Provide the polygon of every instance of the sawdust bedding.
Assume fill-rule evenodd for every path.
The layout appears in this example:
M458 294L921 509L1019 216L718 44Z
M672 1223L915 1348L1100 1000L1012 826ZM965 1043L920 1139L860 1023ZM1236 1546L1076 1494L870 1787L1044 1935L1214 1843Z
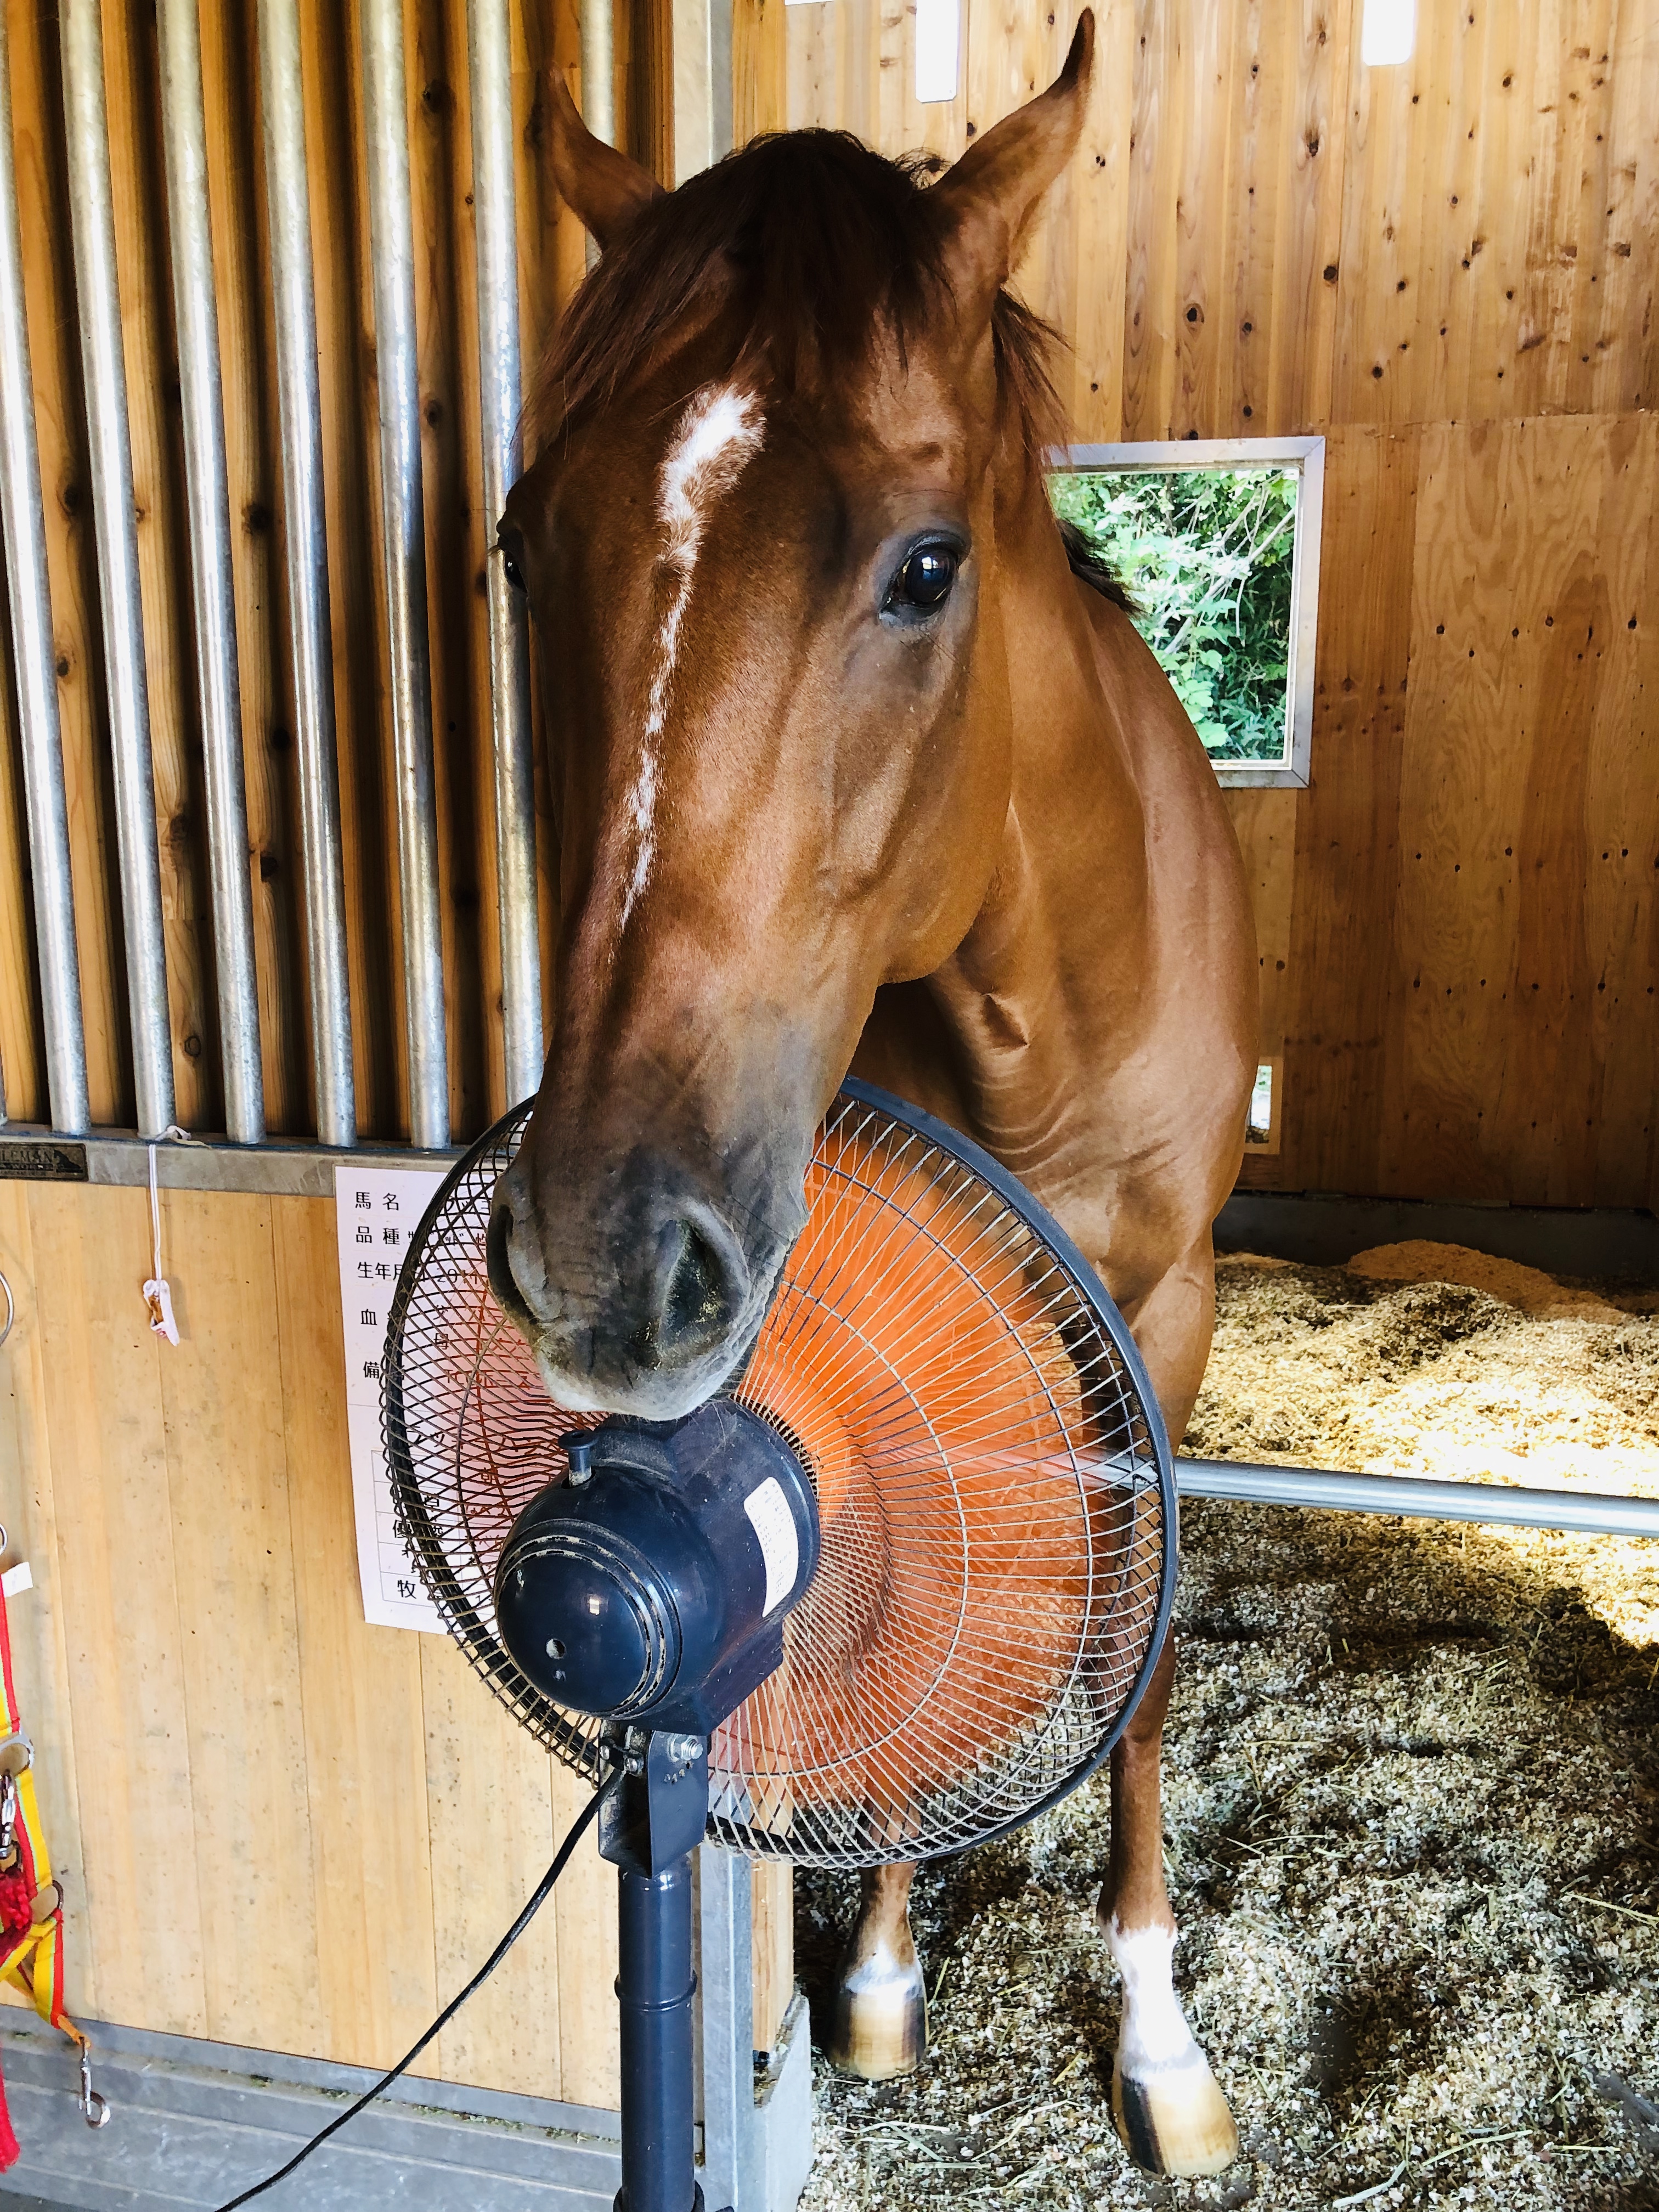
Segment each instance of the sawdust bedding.
M874 2087L843 2081L816 2057L818 2158L803 2212L1005 2204L1091 2212L1097 2207L1530 2207L1659 2212L1659 1547L1621 1540L1206 1504L1183 1512L1181 1676L1167 1744L1165 1826L1182 1996L1240 2121L1242 2158L1216 2180L1170 2185L1137 2174L1117 2146L1109 2106L1116 1983L1091 1919L1106 1856L1106 1788L1092 1784L1030 1831L920 1875L912 1917L933 2000L931 2057L910 2081ZM1452 1247L1389 1247L1335 1270L1238 1259L1219 1268L1217 1347L1186 1447L1194 1454L1659 1493L1659 1297L1565 1283ZM818 2015L856 1884L811 1875L798 1881L799 1966Z

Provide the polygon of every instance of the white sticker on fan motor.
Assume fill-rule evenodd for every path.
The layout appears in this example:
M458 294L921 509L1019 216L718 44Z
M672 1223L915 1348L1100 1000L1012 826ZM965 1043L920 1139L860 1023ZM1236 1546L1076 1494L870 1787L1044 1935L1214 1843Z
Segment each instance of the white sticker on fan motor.
M799 1538L794 1520L782 1488L775 1477L768 1477L744 1501L744 1510L759 1542L766 1570L764 1613L769 1614L793 1592L799 1566Z

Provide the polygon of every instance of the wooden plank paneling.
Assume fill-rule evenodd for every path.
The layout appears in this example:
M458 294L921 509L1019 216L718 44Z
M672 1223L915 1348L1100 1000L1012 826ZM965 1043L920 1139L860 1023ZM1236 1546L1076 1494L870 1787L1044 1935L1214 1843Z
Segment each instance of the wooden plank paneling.
M182 1340L176 1348L157 1341L192 1802L207 2033L216 2040L303 2050L313 2045L317 2015L313 1889L274 1256L269 1199L241 1194L169 1191L161 1199L162 1248Z
M426 1636L420 1650L426 1730L428 1811L439 1988L444 2002L471 1977L518 1913L545 1871L556 1848L549 1757L491 1693L447 1638ZM445 2075L490 2087L562 2095L558 1917L544 1908L491 1978L443 2033L441 2069Z
M1643 621L1656 618L1646 570L1655 485L1655 424L1630 418L1572 418L1437 428L1422 440L1414 567L1413 672L1403 754L1398 945L1410 976L1399 1061L1391 1074L1378 1188L1413 1186L1536 1204L1584 1204L1612 1183L1646 1185L1647 1158L1603 1159L1603 1096L1610 1081L1628 1098L1654 1067L1647 1026L1602 1016L1611 957L1622 997L1633 981L1614 948L1638 933L1659 835L1659 795L1626 787L1623 775ZM1618 1126L1604 1133L1621 1149L1634 1133ZM1511 618L1507 634L1491 619L1500 606Z
M1560 0L1540 8L1499 0L1489 8L1421 10L1419 52L1403 68L1367 70L1354 47L1349 78L1350 143L1341 273L1342 324L1333 404L1337 419L1400 422L1505 417L1538 412L1609 413L1653 406L1656 390L1653 233L1659 152L1652 122L1659 104L1654 11L1648 0Z
M138 1286L151 1270L148 1200L144 1192L34 1184L28 1191L33 1273L13 1289L38 1310L66 1637L88 1929L86 1946L100 2010L106 2018L195 2036L210 2033L198 1843L203 1829L191 1765L185 1634L160 1358L167 1348L152 1334Z
M303 1714L315 1936L313 2043L348 2063L388 2067L416 2040L438 2009L419 1640L410 1633L367 1626L354 1573L356 1539L350 1480L334 1209L330 1200L284 1198L271 1202L276 1332L280 1342L299 1668L296 1685Z
M0 1513L41 1587L13 1604L22 1691L39 1747L43 1802L68 1890L71 2006L125 2023L381 2067L398 2058L487 1956L532 1890L590 1793L522 1731L446 1638L369 1627L362 1620L343 1397L343 1348L331 1201L163 1193L164 1254L182 1338L175 1348L152 1336L137 1286L151 1266L147 1194L75 1186L0 1186L0 1259L18 1297L19 1324L0 1367ZM599 1861L590 1835L537 1923L424 2060L422 2070L475 2084L616 2108L615 1870Z
M1322 617L1310 790L1298 799L1281 1154L1246 1162L1245 1181L1283 1187L1369 1190L1381 1137L1382 1076L1401 996L1393 919L1399 892L1398 816L1410 653L1418 441L1416 434L1343 430L1328 444L1322 574Z
M68 1607L59 1543L40 1314L32 1291L36 1268L27 1185L0 1184L0 1266L17 1299L15 1318L0 1359L0 1516L7 1533L5 1566L29 1563L34 1589L6 1601L21 1726L35 1744L34 1781L48 1849L64 1896L66 1993L71 2009L98 2015L100 1995L91 1942L76 1761L76 1731L70 1677ZM21 1994L6 1987L4 2000L23 2003Z

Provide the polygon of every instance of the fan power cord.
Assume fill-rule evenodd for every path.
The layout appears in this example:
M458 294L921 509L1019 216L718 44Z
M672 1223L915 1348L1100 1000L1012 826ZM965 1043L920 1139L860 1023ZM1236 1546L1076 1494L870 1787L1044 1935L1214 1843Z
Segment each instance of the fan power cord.
M515 1919L480 1969L438 2015L404 2057L306 2144L279 2170L216 2209L218 2212L235 2212L290 2176L301 2164L396 2081L434 2040L470 1997L495 1971L546 1900L617 1777L611 1773L602 1781L563 1840L545 1875Z

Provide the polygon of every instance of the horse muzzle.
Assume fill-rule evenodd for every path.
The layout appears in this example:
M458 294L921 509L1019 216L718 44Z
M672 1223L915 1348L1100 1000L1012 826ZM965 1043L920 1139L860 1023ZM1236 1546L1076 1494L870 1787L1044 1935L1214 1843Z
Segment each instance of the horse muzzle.
M497 1302L528 1340L550 1395L572 1412L623 1413L653 1419L678 1419L714 1395L746 1357L758 1331L787 1246L782 1240L751 1251L710 1198L670 1175L632 1186L613 1219L597 1218L579 1205L537 1204L527 1164L520 1158L498 1184L488 1237L489 1275Z

